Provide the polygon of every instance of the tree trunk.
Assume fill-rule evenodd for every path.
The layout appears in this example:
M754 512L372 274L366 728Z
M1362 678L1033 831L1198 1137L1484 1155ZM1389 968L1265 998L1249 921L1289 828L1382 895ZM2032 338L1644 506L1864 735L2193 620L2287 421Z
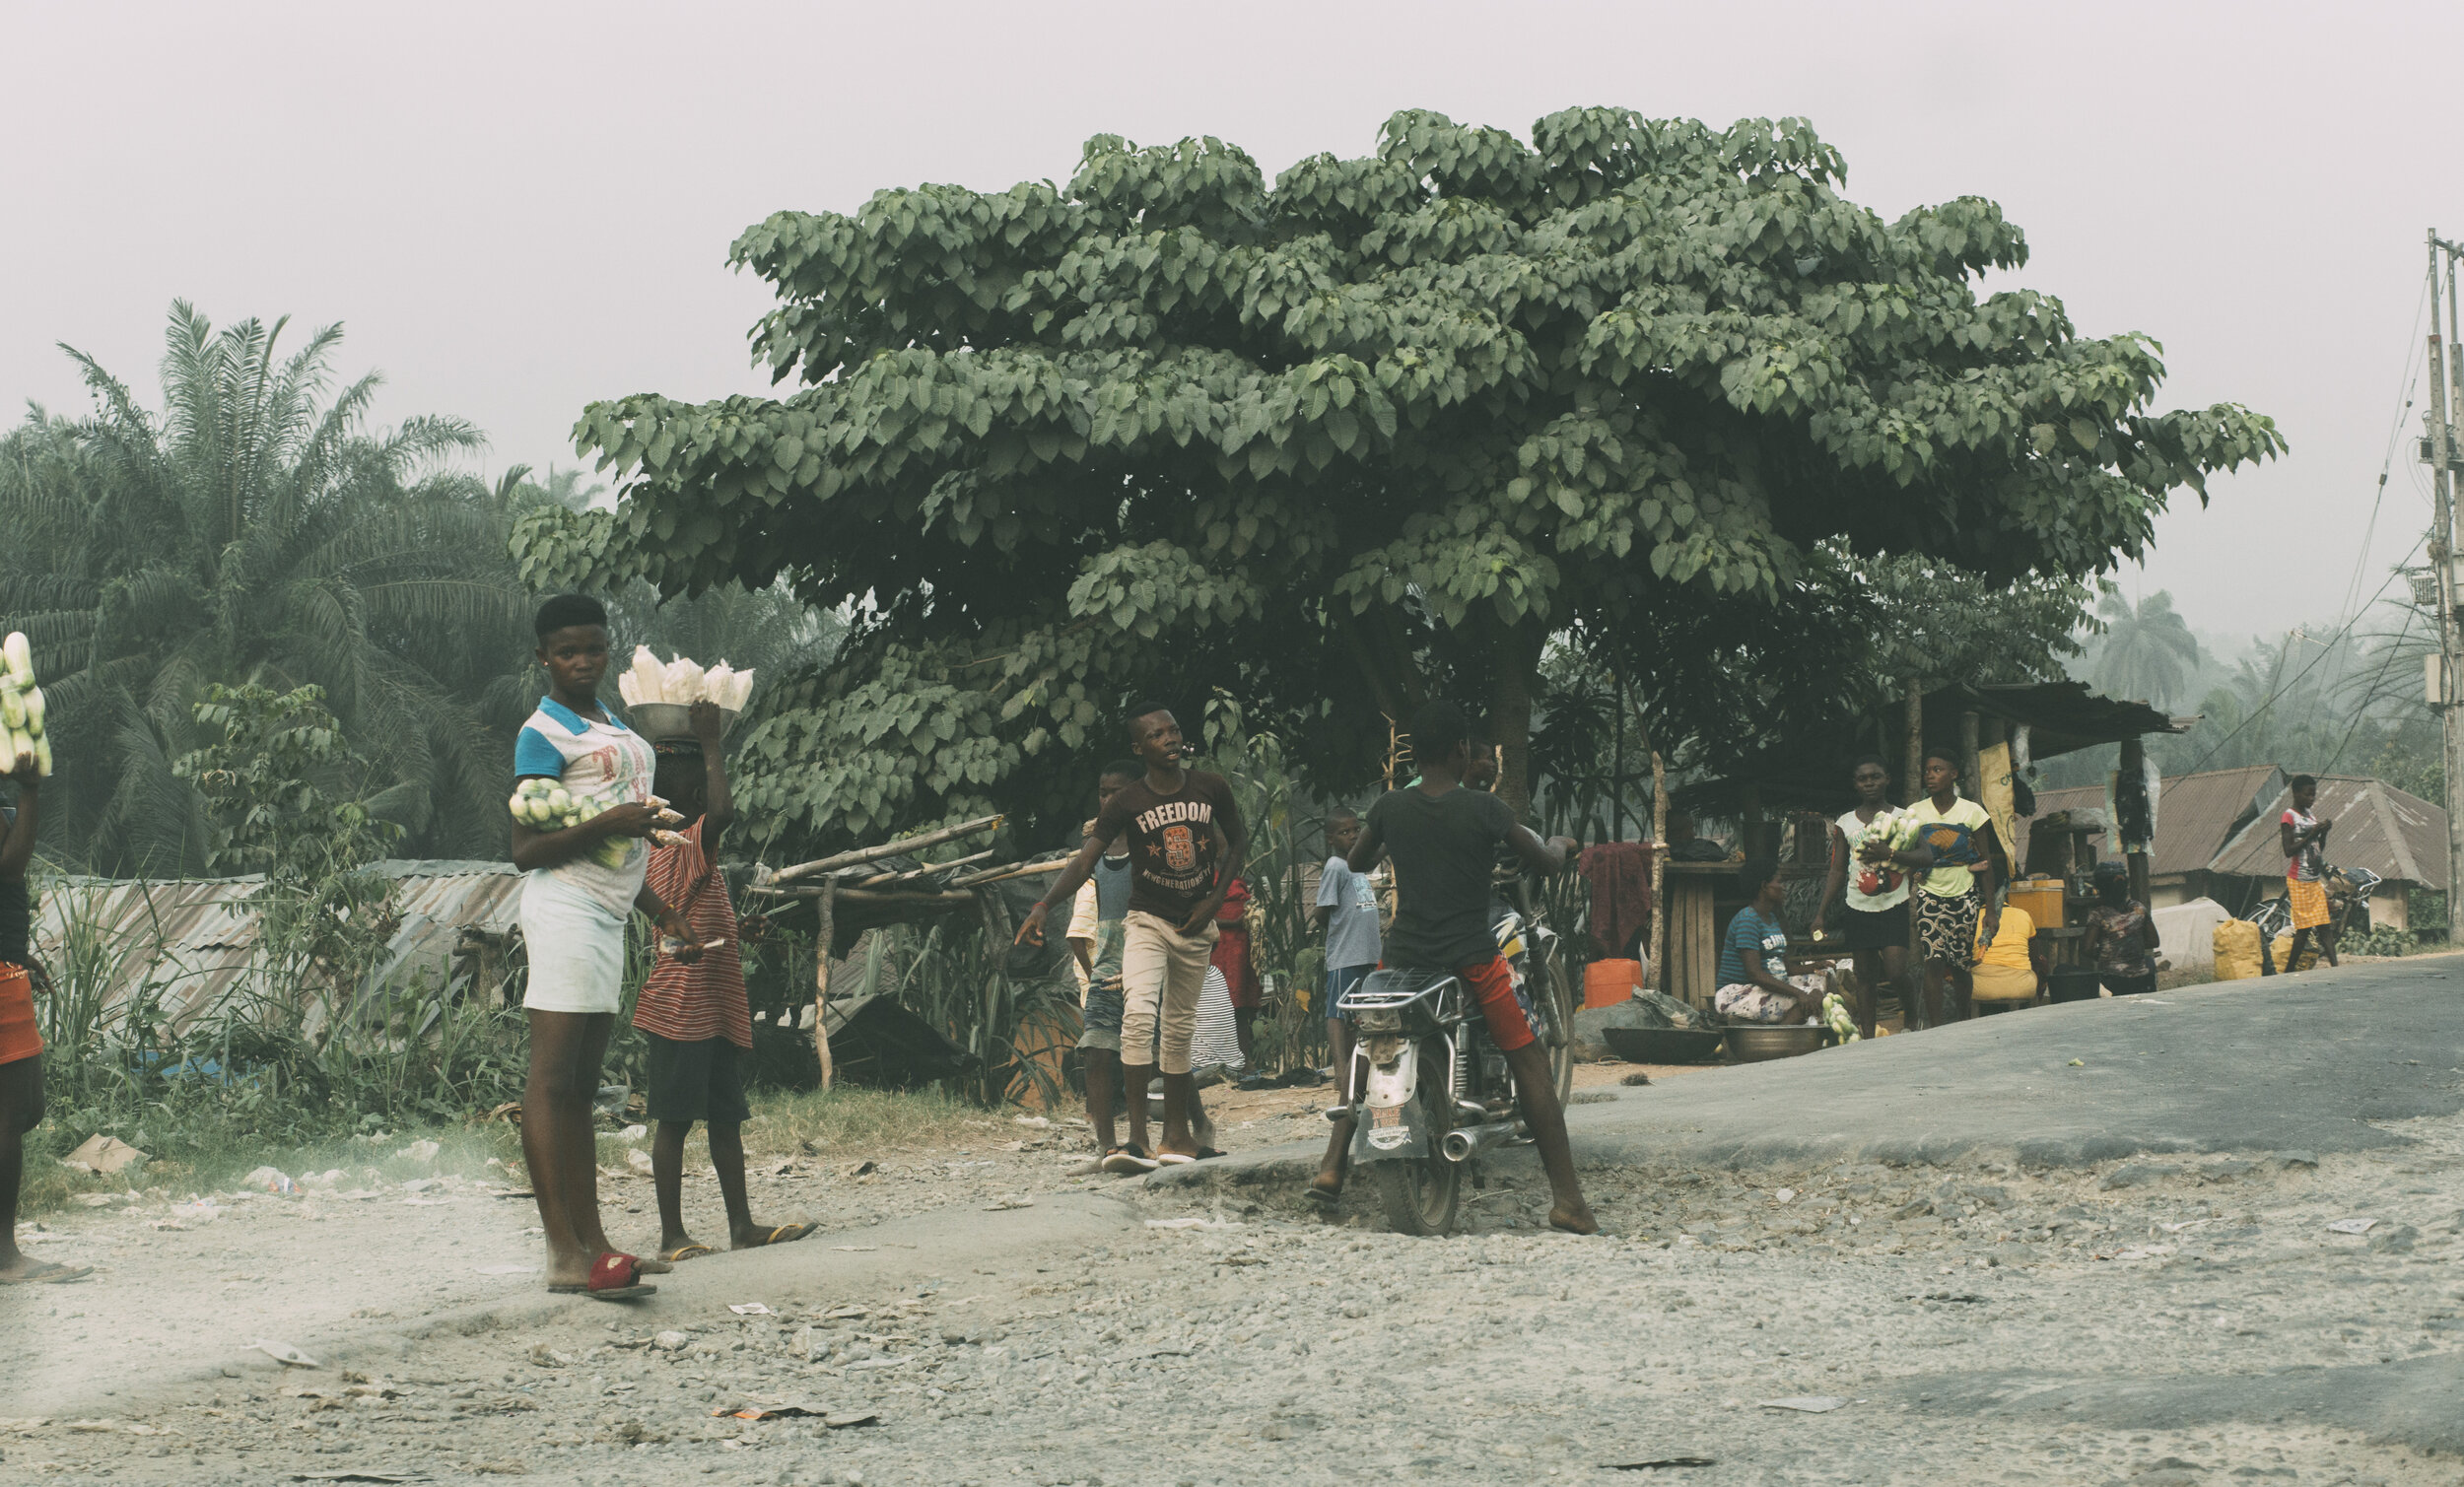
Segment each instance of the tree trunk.
M1528 824L1531 814L1531 729L1534 707L1534 683L1547 632L1544 624L1529 617L1503 634L1495 655L1495 708L1490 719L1493 740L1500 750L1500 772L1495 792Z

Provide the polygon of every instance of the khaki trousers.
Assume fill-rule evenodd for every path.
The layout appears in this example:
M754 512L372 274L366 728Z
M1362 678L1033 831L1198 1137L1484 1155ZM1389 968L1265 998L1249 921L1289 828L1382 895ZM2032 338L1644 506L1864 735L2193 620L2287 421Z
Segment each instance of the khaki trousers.
M1124 1065L1142 1064L1148 1049L1160 1047L1155 1065L1166 1075L1191 1073L1192 1049L1203 980L1218 930L1211 920L1198 935L1184 935L1175 924L1146 912L1132 911L1127 914L1123 970L1125 1000L1121 1032Z

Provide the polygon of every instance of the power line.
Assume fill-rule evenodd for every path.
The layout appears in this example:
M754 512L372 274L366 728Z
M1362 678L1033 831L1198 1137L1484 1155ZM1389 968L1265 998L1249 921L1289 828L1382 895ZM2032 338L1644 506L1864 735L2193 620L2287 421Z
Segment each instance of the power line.
M2417 612L2408 612L2403 626L2391 640L2379 671L2362 695L2361 706L2356 708L2353 720L2337 749L2318 772L2323 775L2332 774L2367 713L2368 705L2375 697L2409 634L2412 623L2419 617Z
M2397 449L2401 446L2404 420L2414 403L2413 393L2420 375L2414 369L2415 352L2410 343L2422 339L2418 334L2433 286L2433 280L2426 277L2407 338L2408 347L2399 383L2400 406L2392 421L2383 454L2371 515L2351 578L2335 637L2322 644L2316 657L2266 697L2205 753L2184 775L2197 773L2244 728L2268 711L2340 644L2366 610L2376 603L2427 539L2426 531L2389 572L2376 591L2358 608L2352 602L2365 568L2369 546ZM2159 784L2159 799L2168 785ZM2361 721L2357 712L2355 727Z
M2360 610L2344 621L2332 639L2322 644L2318 655L2293 677L2271 693L2201 757L2184 775L2196 773L2245 727L2265 713L2328 656L2349 633L2363 612L2381 598L2398 574L2427 537L2426 532L2413 546Z

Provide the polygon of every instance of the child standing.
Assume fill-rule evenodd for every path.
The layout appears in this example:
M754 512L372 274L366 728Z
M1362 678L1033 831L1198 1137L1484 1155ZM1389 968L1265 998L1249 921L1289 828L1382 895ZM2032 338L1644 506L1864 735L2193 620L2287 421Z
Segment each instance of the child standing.
M737 920L715 859L718 842L734 815L721 743L723 719L717 704L693 703L688 713L694 738L658 744L654 791L692 821L672 840L652 846L647 886L685 918L701 958L690 963L662 949L638 998L634 1021L650 1042L647 1114L655 1126L651 1164L661 1222L659 1259L674 1262L714 1252L688 1234L680 1212L684 1140L696 1120L706 1124L712 1161L725 1206L732 1250L798 1241L815 1231L809 1223L775 1227L755 1223L749 1212L740 1127L750 1116L741 1070L753 1041L739 955Z
M519 916L530 965L524 1007L530 1024L530 1058L520 1135L548 1250L548 1290L621 1301L655 1293L639 1276L672 1267L618 1251L607 1240L599 1218L592 1105L620 997L628 917L636 909L656 920L661 932L687 943L682 959L699 958L691 928L646 885L653 757L650 745L606 712L596 695L610 656L605 607L584 595L560 595L545 602L535 616L536 658L548 671L548 694L518 733L515 776L553 780L598 813L572 826L546 831L516 820L512 828L512 857L525 875Z
M30 752L12 760L11 777L18 786L17 809L0 828L0 1285L76 1281L92 1273L90 1269L34 1259L19 1250L15 1237L16 1211L22 1183L24 1139L44 1118L42 1044L32 1001L35 968L31 951L33 903L26 882L38 823L39 777L34 758Z
M1123 960L1132 869L1126 840L1097 859L1088 881L1076 892L1067 936L1082 983L1083 1025L1079 1043L1088 1115L1104 1170L1124 1174L1153 1170L1156 1164L1143 1152L1119 1144L1113 1109L1120 1085L1121 1034L1124 1011ZM1106 765L1099 774L1099 813L1123 789L1144 775L1144 766L1131 760ZM1081 838L1092 834L1095 823L1090 819Z

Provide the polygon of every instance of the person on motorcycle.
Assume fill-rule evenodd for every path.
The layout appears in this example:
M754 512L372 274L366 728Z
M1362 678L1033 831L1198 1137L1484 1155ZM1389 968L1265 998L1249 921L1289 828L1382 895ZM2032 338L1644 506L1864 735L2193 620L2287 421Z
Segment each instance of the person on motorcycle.
M1565 837L1544 841L1518 821L1503 800L1465 781L1494 775L1494 754L1485 741L1474 743L1466 712L1451 701L1427 703L1413 717L1410 738L1421 777L1412 785L1386 793L1372 806L1346 860L1351 870L1365 873L1386 855L1397 874L1398 912L1384 944L1385 966L1455 970L1476 999L1492 1042L1508 1061L1525 1115L1552 1189L1551 1227L1575 1234L1596 1234L1600 1227L1581 1191L1547 1058L1516 997L1510 970L1497 949L1489 915L1492 865L1501 842L1532 871L1553 873L1563 870L1577 845ZM1338 1121L1311 1195L1325 1199L1340 1193L1352 1122ZM1344 1036L1335 1067L1348 1068L1351 1038Z

